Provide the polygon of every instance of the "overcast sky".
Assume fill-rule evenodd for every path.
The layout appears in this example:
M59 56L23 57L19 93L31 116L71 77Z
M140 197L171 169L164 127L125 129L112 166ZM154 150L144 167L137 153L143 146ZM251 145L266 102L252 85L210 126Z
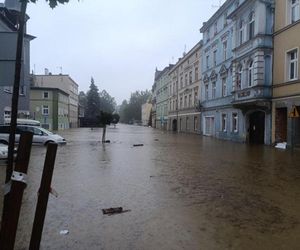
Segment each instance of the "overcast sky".
M114 97L119 105L125 99L129 99L130 93L136 90L152 89L155 68L162 69L170 63L175 63L182 54L186 45L187 51L193 47L202 37L199 30L203 22L207 20L218 9L212 6L219 4L219 0L117 0L113 1L95 0L70 0L69 4L59 6L52 11L44 0L40 0L35 4L29 4L27 12L30 18L27 28L29 34L37 37L31 44L31 69L37 74L43 74L46 67L54 74L62 73L70 75L79 85L79 90L87 91L89 87L91 76L93 76L96 84L100 90L105 89Z

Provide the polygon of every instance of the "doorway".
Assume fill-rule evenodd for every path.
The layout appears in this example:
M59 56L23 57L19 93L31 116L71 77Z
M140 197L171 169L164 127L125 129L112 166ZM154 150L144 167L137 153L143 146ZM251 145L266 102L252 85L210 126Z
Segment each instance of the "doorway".
M172 123L172 131L176 132L177 130L177 121L175 118Z
M249 143L256 144L264 144L265 134L265 113L261 111L257 111L249 115Z

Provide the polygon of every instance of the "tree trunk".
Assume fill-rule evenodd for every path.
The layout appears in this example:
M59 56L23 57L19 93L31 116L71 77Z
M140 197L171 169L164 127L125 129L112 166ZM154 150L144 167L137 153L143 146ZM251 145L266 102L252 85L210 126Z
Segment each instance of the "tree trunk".
M21 8L21 12L19 16L19 23L17 43L15 71L13 90L11 112L11 119L10 130L8 150L8 161L6 171L6 177L5 182L7 185L11 178L13 170L13 159L15 140L15 135L17 123L18 106L19 96L19 91L22 61L23 46L24 32L25 18L27 5L27 1L22 1ZM9 192L4 197L2 217L0 239L2 236L3 226L7 216L8 208Z
M105 141L106 133L106 125L104 125L103 130L102 139L102 143L105 143L106 139Z

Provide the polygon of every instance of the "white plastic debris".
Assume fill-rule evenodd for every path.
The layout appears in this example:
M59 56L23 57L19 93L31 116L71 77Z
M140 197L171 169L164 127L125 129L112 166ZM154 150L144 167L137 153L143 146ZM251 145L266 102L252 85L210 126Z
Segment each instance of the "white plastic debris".
M69 234L69 231L67 230L61 230L60 233L60 235L65 235Z
M282 149L286 149L286 147L287 143L285 142L281 143L277 143L275 147L275 148Z

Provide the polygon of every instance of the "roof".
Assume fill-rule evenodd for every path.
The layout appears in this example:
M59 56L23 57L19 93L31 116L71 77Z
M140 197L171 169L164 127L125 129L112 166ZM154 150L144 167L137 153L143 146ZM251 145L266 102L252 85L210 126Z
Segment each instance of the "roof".
M76 85L79 86L68 74L42 74L38 75L40 74L34 74L33 77L40 78L48 78L49 82L52 77L53 82L54 81L56 81L56 78L66 78L72 82Z
M200 50L203 45L203 40L201 40L195 45L194 46L194 47L187 52L181 59L180 57L178 61L170 71L170 73L174 71L178 66L184 62L193 54L195 50L199 48Z
M213 25L217 18L218 18L225 13L223 12L236 0L226 0L223 5L219 8L209 20L203 23L202 27L200 28L200 32L203 33L212 25Z

